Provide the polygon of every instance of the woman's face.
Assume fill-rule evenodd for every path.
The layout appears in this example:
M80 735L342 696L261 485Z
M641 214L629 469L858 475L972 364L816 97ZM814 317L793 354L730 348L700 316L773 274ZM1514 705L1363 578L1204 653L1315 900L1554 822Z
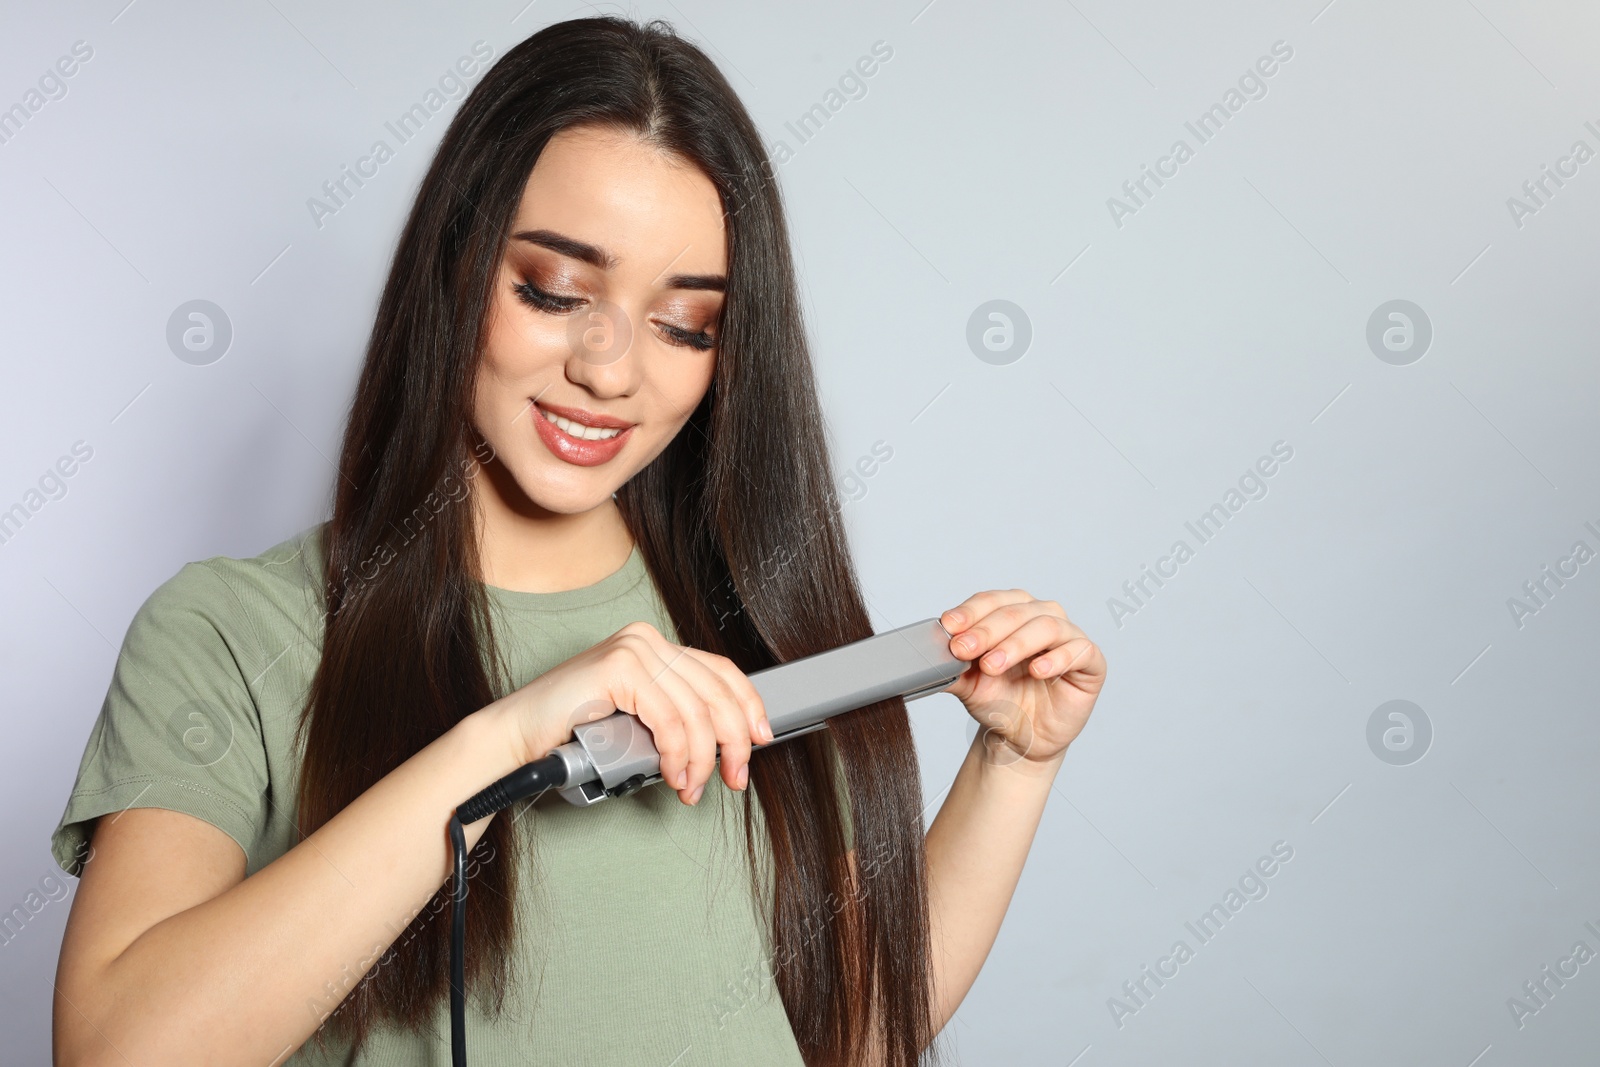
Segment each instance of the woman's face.
M473 424L493 449L499 469L491 484L513 509L575 514L608 502L612 493L665 449L702 399L712 380L727 270L722 205L715 187L696 166L649 145L632 133L585 125L565 130L550 139L526 183L491 302L487 339L475 386Z

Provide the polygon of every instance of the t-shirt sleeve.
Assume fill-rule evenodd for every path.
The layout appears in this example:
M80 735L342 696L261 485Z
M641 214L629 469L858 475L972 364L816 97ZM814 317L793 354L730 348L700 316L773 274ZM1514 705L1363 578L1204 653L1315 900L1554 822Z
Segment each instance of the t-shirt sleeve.
M223 830L243 848L251 869L268 822L268 773L259 715L242 666L257 660L253 631L231 586L206 563L189 563L155 591L137 611L127 631L101 711L92 728L64 814L51 838L52 855L67 874L81 875L95 818L134 807L167 809L190 814Z

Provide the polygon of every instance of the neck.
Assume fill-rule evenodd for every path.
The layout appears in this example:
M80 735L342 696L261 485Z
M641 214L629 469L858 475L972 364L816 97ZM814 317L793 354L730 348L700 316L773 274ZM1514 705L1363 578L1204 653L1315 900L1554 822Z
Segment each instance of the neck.
M613 498L585 512L566 514L544 510L525 496L510 475L497 461L488 463L473 482L481 580L491 586L516 591L540 593L565 591L590 585L616 572L627 562L634 541Z

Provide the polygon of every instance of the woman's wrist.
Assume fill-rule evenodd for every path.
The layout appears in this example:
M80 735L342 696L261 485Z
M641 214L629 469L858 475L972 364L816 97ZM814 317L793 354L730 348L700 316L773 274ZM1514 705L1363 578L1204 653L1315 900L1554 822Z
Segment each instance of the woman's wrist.
M521 767L547 753L532 751L523 730L515 698L517 694L513 693L463 718L456 728L462 731L474 752L481 753L486 770L492 775L487 781L492 781Z
M1006 772L1023 777L1052 781L1063 764L1067 749L1063 748L1052 756L1040 758L1033 754L1021 752L1006 740L986 742L981 730L973 740L973 750L979 763L986 773Z

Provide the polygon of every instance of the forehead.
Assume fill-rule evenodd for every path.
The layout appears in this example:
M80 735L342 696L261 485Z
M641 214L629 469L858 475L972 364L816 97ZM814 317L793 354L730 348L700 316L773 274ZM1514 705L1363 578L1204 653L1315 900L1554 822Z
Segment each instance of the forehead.
M550 139L525 184L513 230L550 230L609 252L616 275L643 274L647 279L670 266L679 271L722 272L726 270L726 239L721 198L711 180L693 163L664 151L631 132L605 127L584 126L563 130Z

